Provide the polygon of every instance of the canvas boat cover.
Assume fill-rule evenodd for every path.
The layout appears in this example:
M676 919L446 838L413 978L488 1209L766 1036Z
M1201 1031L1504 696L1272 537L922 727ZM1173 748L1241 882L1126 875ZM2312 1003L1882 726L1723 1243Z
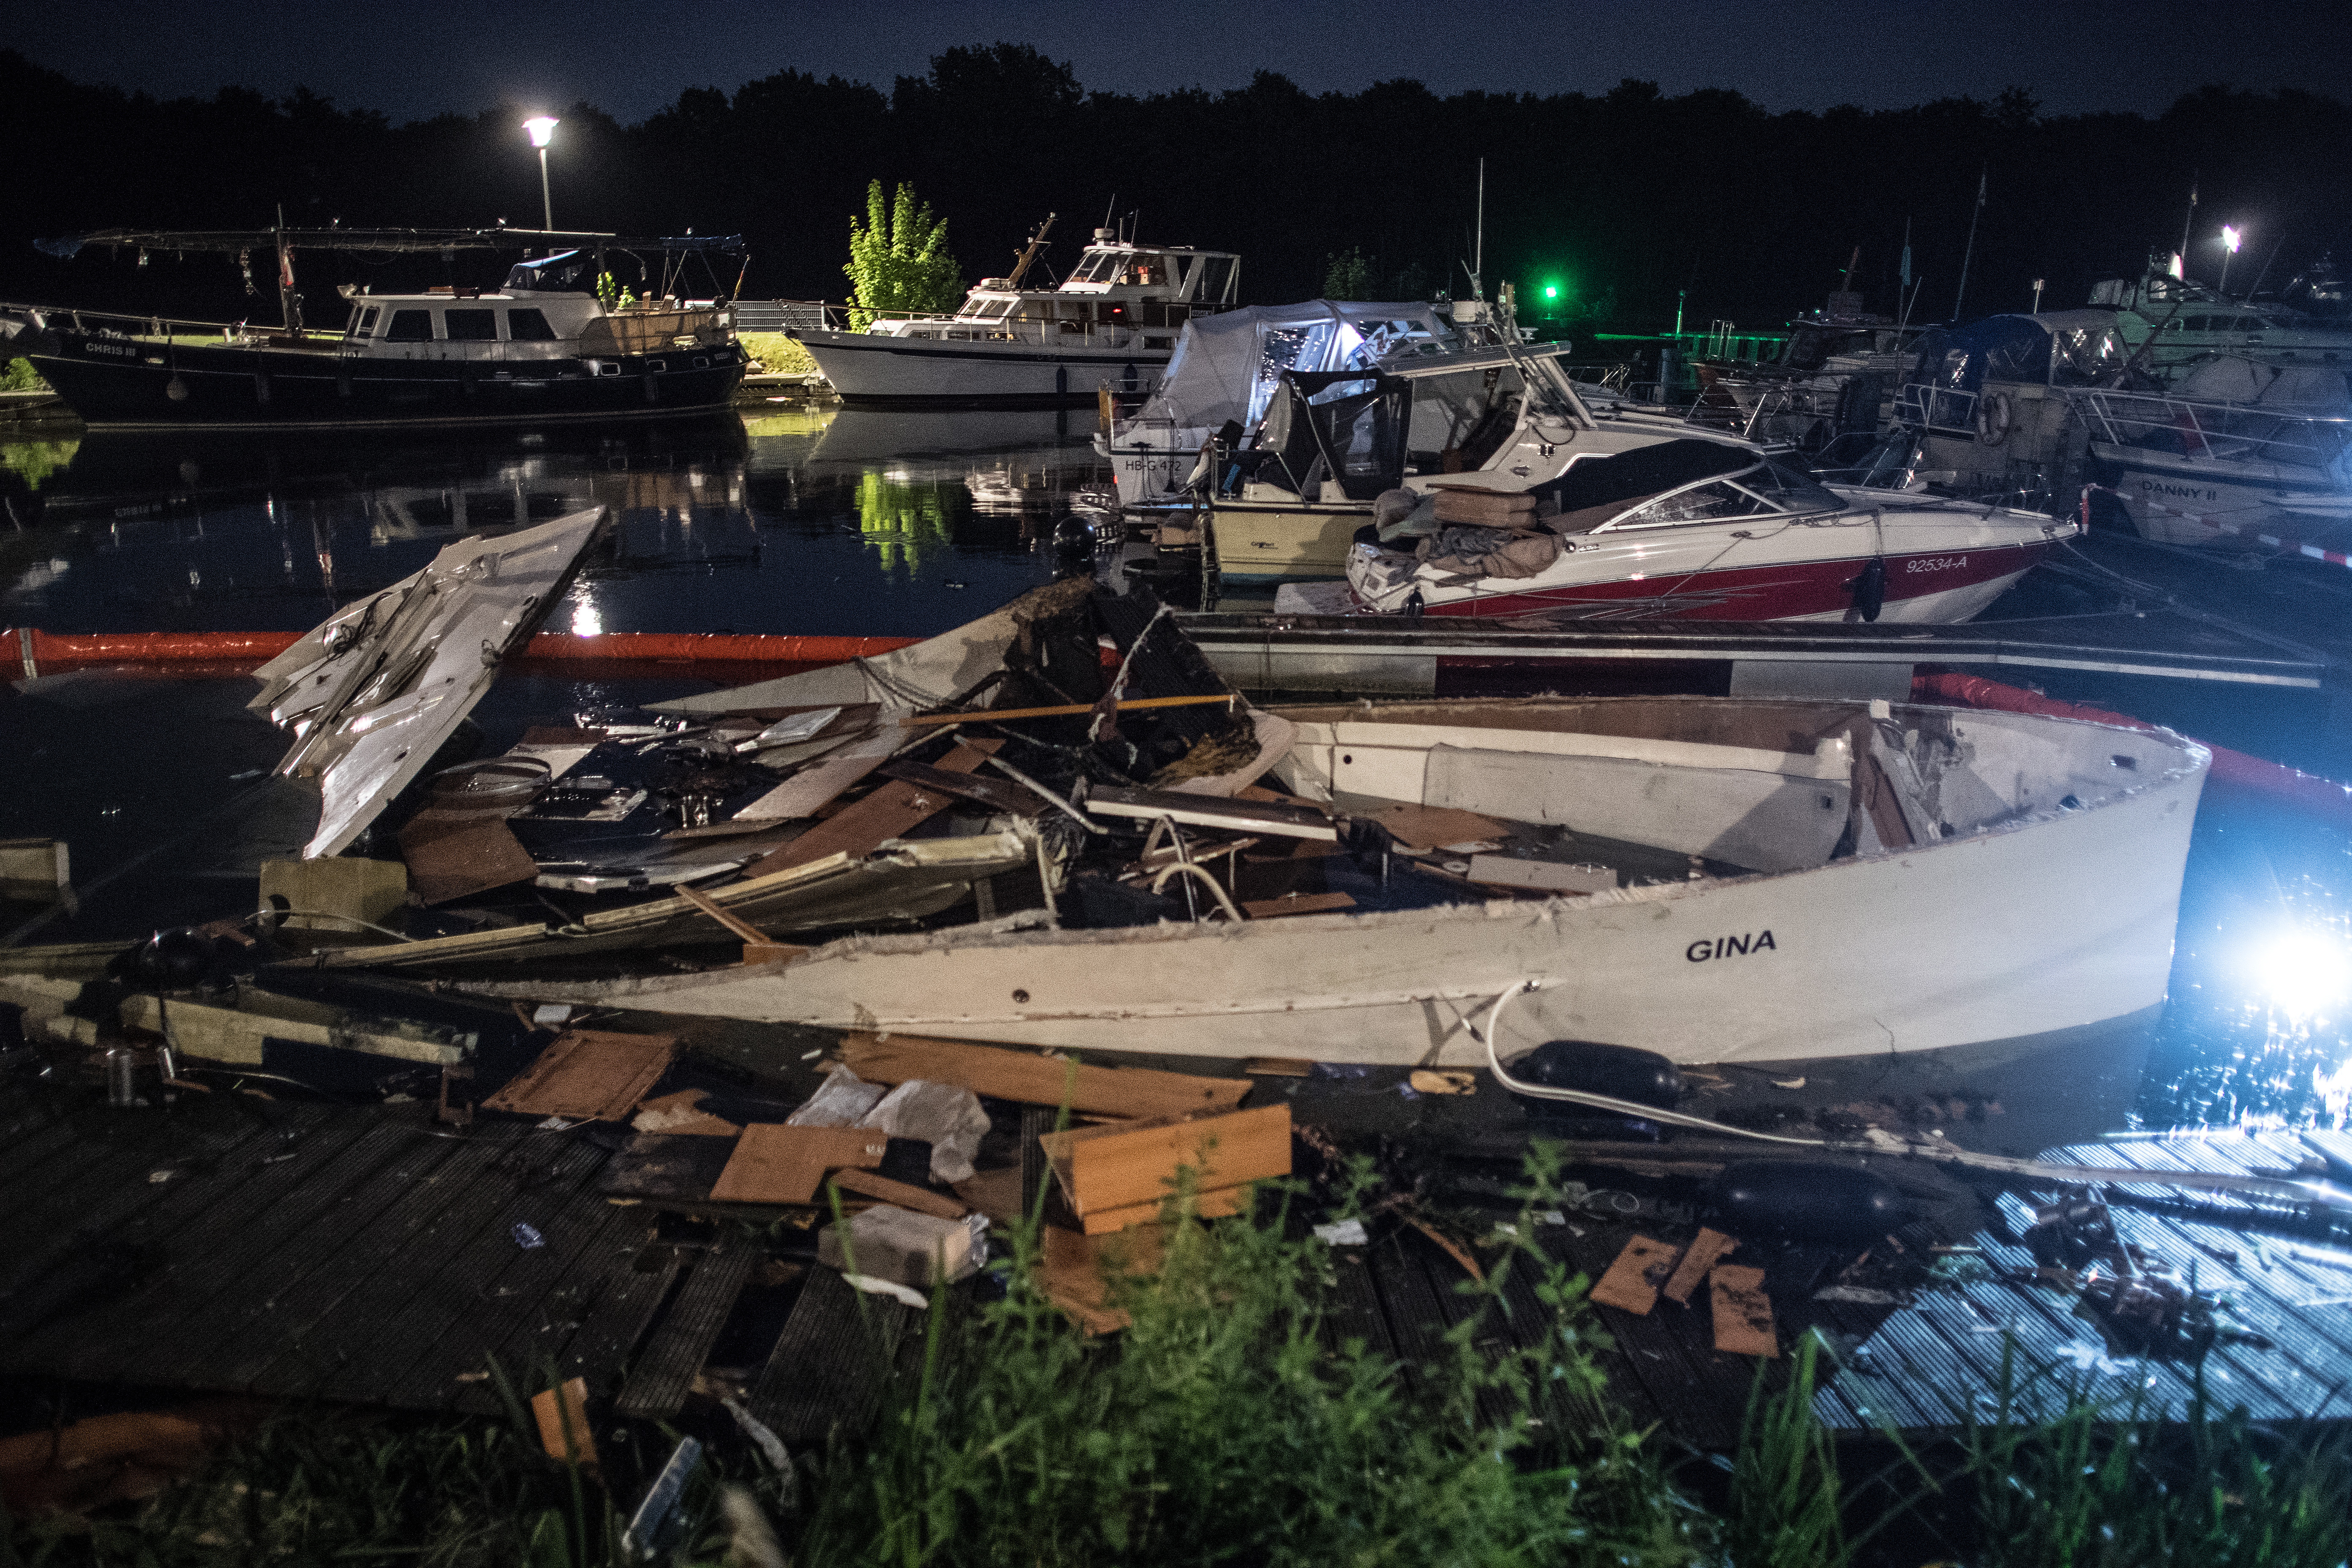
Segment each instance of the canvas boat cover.
M2119 384L2130 355L2112 310L2088 309L2029 314L2000 314L1957 328L1931 330L1918 339L1916 363L1906 384L1925 384L1939 392L1979 393L1987 382L2035 384L2054 386L2112 386Z
M1263 416L1279 378L1286 371L1319 372L1365 368L1402 353L1451 352L1460 342L1435 305L1419 302L1371 302L1318 300L1291 305L1245 308L1188 321L1158 390L1136 417L1135 424L1210 432L1231 421L1249 429Z

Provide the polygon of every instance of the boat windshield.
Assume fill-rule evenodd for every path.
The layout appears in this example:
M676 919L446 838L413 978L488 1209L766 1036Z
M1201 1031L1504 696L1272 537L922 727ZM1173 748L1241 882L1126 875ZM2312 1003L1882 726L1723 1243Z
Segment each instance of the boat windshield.
M1676 525L1768 514L1800 514L1843 510L1843 504L1834 495L1811 479L1769 460L1724 478L1658 496L1625 512L1603 526L1613 531Z
M1095 252L1084 258L1069 279L1070 282L1108 283L1114 279L1125 258L1123 253L1114 251Z

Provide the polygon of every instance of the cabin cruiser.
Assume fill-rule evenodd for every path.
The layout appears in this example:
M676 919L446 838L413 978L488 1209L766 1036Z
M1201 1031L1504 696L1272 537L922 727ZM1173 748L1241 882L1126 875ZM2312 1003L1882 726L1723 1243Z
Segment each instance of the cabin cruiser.
M2118 335L2159 381L2169 383L2206 355L2220 353L2280 364L2352 365L2352 321L2321 313L2341 305L2342 290L2329 268L2315 268L2312 277L2295 279L2289 291L2316 309L2297 309L2282 303L2236 300L2182 276L2178 255L2155 255L2139 279L2108 279L2093 286L2089 304L2115 311Z
M1865 311L1859 292L1832 292L1825 309L1796 318L1777 358L1766 363L1697 356L1690 362L1699 385L1699 396L1686 413L1690 422L1768 445L1783 445L1806 453L1816 452L1840 436L1879 429L1894 394L1916 363L1915 345L1923 329Z
M1580 455L1616 452L1692 437L1690 426L1657 417L1597 416L1567 375L1567 343L1522 345L1507 341L1482 347L1391 360L1377 371L1285 372L1262 419L1237 447L1213 442L1204 464L1209 542L1221 582L1269 584L1344 577L1359 530L1372 522L1375 501L1392 489L1421 495L1445 488L1499 495L1527 492L1556 478Z
M741 246L740 240L630 240L604 235L539 235L513 230L383 231L272 229L248 234L115 232L48 244L54 252L100 245L146 252L226 251L247 267L255 249L278 252L282 322L277 329L65 309L26 312L41 341L26 351L44 378L92 426L337 427L633 418L705 412L729 406L746 367L726 299L682 300L667 289L625 300L609 280L607 254L660 248L666 254L660 286L677 283L684 258ZM340 332L307 329L293 282L296 251L308 247L375 256L481 249L551 249L550 241L565 247L514 265L499 289L444 286L408 293L344 289L349 315Z
M1979 613L2080 524L2042 515L1910 494L1824 486L1793 468L1746 448L1683 438L1609 454L1581 453L1558 479L1515 498L1442 489L1378 527L1378 538L1357 543L1348 559L1348 605L1298 598L1301 607L1469 616L1853 620L1932 624L1964 621ZM1513 513L1496 503L1525 503Z
M2053 510L2073 512L2083 479L2084 434L2072 393L2093 388L2116 388L2141 378L2113 310L2084 310L1995 315L1958 328L1930 330L1918 340L1916 364L1896 394L1894 420L1916 445L1913 480L1959 499L2043 498Z
M1465 342L1441 307L1426 303L1312 300L1292 305L1243 308L1187 321L1162 381L1141 408L1095 437L1096 450L1113 464L1118 500L1124 510L1189 501L1189 479L1198 454L1229 423L1228 446L1262 419L1285 372L1320 372L1374 367L1393 358L1458 351Z
M953 315L879 313L861 331L793 329L845 404L920 407L1051 407L1093 403L1106 385L1137 395L1148 391L1175 353L1179 335L1189 320L1225 310L1236 296L1239 257L1230 253L1128 242L1108 228L1097 228L1066 279L1051 289L1022 287L1043 246L1051 219L1035 232L1011 276L982 279Z
M2252 554L2289 554L2352 565L2352 366L2270 363L2231 354L2210 358L2191 367L2164 394L2090 388L2073 395L2087 433L2090 467L2140 535L2165 544L2210 546Z

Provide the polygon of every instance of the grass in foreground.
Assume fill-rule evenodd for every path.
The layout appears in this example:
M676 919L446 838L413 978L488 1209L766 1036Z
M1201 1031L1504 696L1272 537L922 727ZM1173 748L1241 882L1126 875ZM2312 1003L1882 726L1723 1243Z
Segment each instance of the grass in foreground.
M689 1493L687 1543L661 1559L674 1563L982 1564L1735 1564L1741 1568L1964 1563L1974 1568L2336 1567L2352 1555L2352 1468L2341 1441L2288 1437L2200 1408L2188 1425L2166 1427L2078 1402L2053 1422L2008 1422L2013 1387L1948 1444L1916 1452L1892 1438L1884 1469L1853 1477L1811 1408L1819 1345L1801 1344L1784 1389L1757 1394L1727 1477L1627 1426L1605 1397L1584 1286L1533 1243L1532 1212L1558 1205L1557 1170L1540 1153L1530 1162L1525 1214L1483 1282L1463 1281L1464 1312L1424 1361L1400 1364L1334 1332L1331 1255L1275 1212L1176 1229L1159 1276L1117 1286L1133 1326L1116 1339L1086 1339L1034 1289L1041 1239L1034 1225L1016 1228L1006 1293L960 1316L934 1309L919 1368L866 1439L798 1455L781 1471L731 1445ZM621 1563L619 1522L669 1449L668 1432L598 1432L612 1496L547 1458L518 1400L506 1420L408 1422L315 1413L289 1417L135 1511L74 1530L56 1521L15 1523L0 1543L0 1565L299 1563L588 1565Z

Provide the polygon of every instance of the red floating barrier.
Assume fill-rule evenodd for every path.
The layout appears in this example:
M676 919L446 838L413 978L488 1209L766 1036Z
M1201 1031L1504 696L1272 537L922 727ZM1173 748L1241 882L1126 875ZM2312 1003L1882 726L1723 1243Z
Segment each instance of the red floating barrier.
M737 634L616 633L594 637L544 632L533 637L518 658L533 665L828 665L883 654L921 640L914 637ZM0 629L0 659L6 659L8 679L29 678L94 665L171 668L202 665L208 673L251 671L293 645L304 634L287 632L51 634L33 628Z

